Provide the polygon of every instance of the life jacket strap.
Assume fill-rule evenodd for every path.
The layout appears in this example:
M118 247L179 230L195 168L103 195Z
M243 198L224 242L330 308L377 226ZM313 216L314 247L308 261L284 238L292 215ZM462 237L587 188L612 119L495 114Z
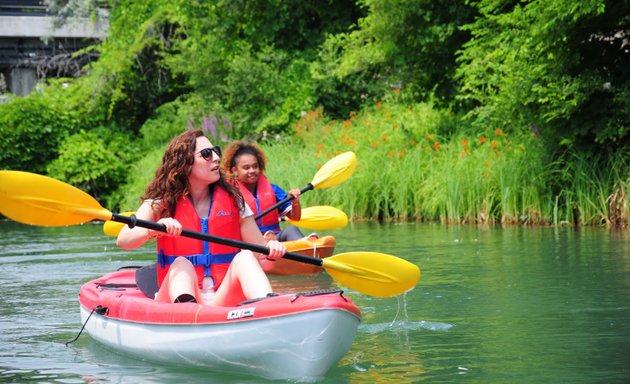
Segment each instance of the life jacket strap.
M204 266L204 276L210 276L210 266L213 264L226 264L231 262L237 253L227 253L225 254L200 254L184 256L187 259L195 266ZM163 268L173 263L178 256L170 255L165 255L161 250L157 256L157 263Z

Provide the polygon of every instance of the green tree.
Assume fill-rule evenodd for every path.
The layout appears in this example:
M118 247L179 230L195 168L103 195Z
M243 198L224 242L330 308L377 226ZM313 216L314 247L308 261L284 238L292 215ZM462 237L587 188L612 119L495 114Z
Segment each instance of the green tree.
M630 101L630 58L627 41L630 28L630 2L626 0L587 0L583 1L559 0L511 1L481 0L474 3L481 16L464 28L473 35L460 53L458 75L463 87L458 97L471 111L470 116L478 126L511 130L532 130L538 134L542 133L558 142L600 151L610 144L621 146L629 143ZM601 145L598 149L594 143Z
M441 1L417 0L390 1L376 0L360 0L359 4L366 10L366 16L359 20L357 27L350 32L330 37L321 51L322 60L318 73L324 84L329 83L330 90L324 88L325 95L339 93L344 96L343 87L354 84L356 89L347 97L354 97L354 106L360 105L366 98L373 99L381 97L388 90L395 89L411 101L427 100L435 95L438 102L448 103L452 100L457 89L454 77L456 66L455 53L469 37L469 33L459 27L472 21L474 9L465 2L454 0Z

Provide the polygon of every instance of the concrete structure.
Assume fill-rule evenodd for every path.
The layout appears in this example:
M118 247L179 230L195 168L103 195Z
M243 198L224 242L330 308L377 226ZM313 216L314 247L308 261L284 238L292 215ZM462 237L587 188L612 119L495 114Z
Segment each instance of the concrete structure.
M107 34L108 25L106 17L94 23L87 19L72 20L57 29L54 25L54 17L48 14L42 0L0 0L0 94L7 91L20 96L30 93L40 79L48 77L69 77L78 75L84 65L95 58L94 54L72 57L74 52L104 39Z

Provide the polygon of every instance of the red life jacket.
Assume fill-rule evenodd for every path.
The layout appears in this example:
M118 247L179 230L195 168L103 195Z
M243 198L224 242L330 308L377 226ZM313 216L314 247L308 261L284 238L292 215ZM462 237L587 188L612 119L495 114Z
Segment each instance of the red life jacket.
M265 175L261 173L257 182L256 197L245 186L240 183L238 183L240 189L243 195L245 201L250 207L255 215L265 210L269 207L277 203L277 201L272 187ZM274 209L256 221L261 233L264 233L270 230L277 234L281 229L279 223L279 217L278 210Z
M184 256L191 261L195 268L200 288L201 288L204 275L213 277L216 290L222 282L231 262L240 249L229 246L208 242L181 236L173 237L163 236L157 238L157 260L158 284L160 286L168 271L169 267L178 256ZM200 218L197 213L189 197L180 197L177 203L174 218L180 222L183 228L241 241L240 222L240 212L232 197L222 188L215 186L211 199L210 211L207 218Z

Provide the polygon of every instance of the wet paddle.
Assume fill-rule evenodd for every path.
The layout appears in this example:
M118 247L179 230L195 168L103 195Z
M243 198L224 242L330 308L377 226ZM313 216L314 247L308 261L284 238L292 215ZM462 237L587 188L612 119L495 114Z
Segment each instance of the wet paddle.
M301 220L295 221L286 218L286 220L296 226L313 230L332 229L340 228L346 226L348 221L347 215L342 211L334 207L328 206L312 206L302 210ZM125 224L109 220L103 224L103 232L109 236L117 236ZM131 216L134 212L124 212L120 214L126 216Z
M350 178L356 167L356 155L352 152L345 152L331 159L327 162L318 170L310 183L300 190L300 194L306 192L315 188L319 189L331 187L340 184ZM264 211L255 216L256 220L270 212L294 198L293 196L289 195L284 199L271 206Z
M62 226L80 224L96 219L105 221L111 220L164 232L166 227L157 223L113 213L102 207L93 197L74 187L57 180L45 176L19 171L0 171L0 213L13 220L31 225L52 226ZM420 279L420 269L412 263L388 254L373 252L348 252L321 259L295 253L287 252L284 257L291 260L321 266L338 282L359 292L376 297L389 297L401 294L413 288ZM182 236L246 249L265 254L270 253L267 247L184 229Z

